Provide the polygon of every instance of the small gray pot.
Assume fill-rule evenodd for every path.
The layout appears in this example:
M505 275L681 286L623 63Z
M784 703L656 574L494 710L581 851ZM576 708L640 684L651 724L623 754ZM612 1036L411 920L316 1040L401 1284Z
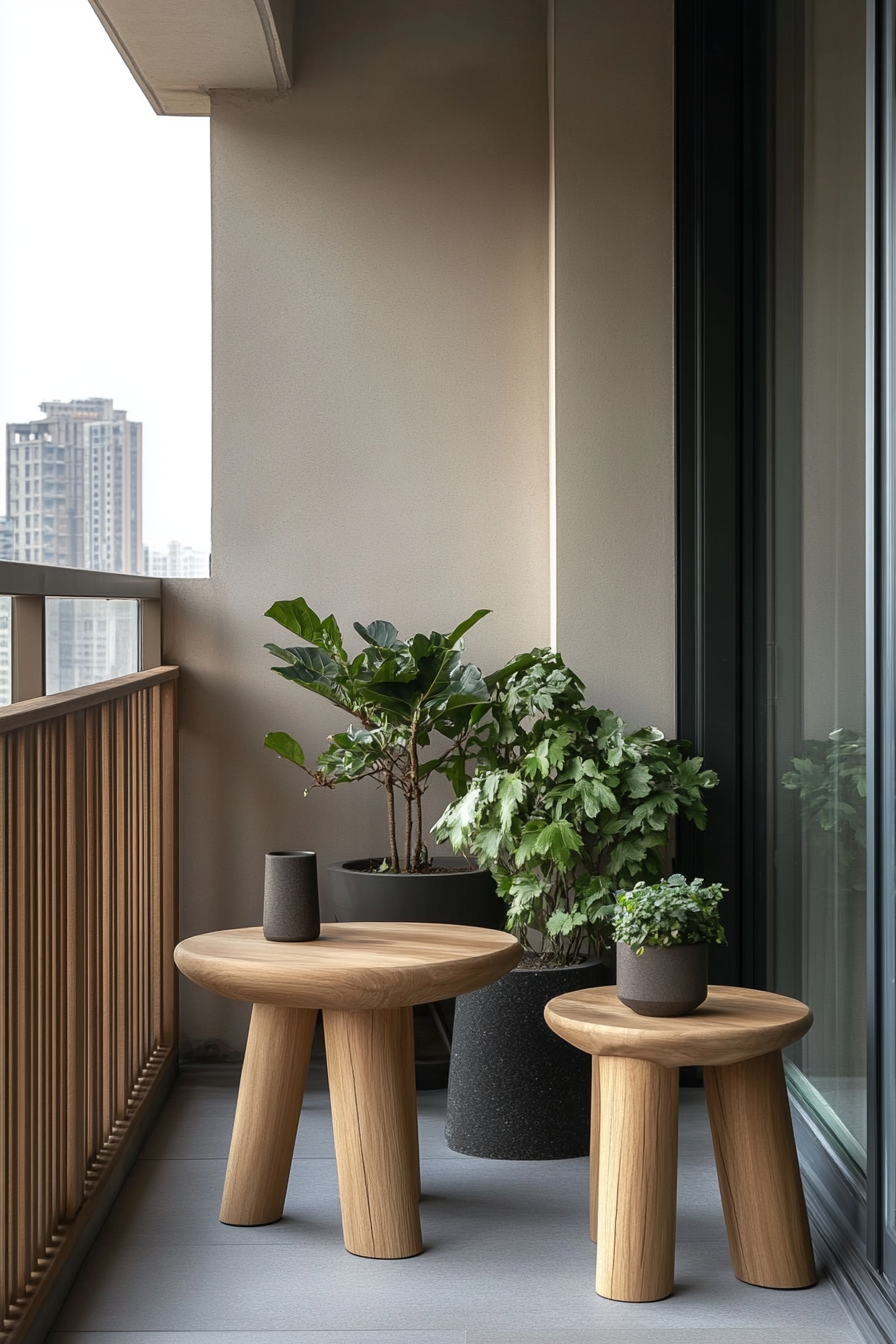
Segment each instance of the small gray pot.
M616 943L617 995L621 1002L641 1015L668 1017L686 1015L701 1005L707 997L708 965L708 943L664 947L644 946L641 956L625 943Z
M320 918L316 853L305 851L275 851L265 854L263 925L264 937L270 941L313 941L320 937Z

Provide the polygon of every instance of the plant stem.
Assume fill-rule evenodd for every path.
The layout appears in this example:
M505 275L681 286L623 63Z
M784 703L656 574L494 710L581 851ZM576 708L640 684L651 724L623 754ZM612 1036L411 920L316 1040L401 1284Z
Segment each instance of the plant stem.
M400 871L411 872L412 819L412 800L408 793L405 793L405 814L406 818L405 831L405 867Z
M399 871L399 862L397 845L396 822L394 799L393 777L391 772L387 772L385 778L385 787L387 799L388 821L390 852L390 863L393 871Z
M415 714L411 727L409 746L410 773L411 779L411 791L409 795L409 803L414 802L416 810L416 840L414 851L413 871L419 871L422 840L422 812L421 793L419 783L419 764L417 748L417 715Z
M416 840L414 860L414 871L420 871L423 844L422 839L422 793L418 786L415 799L416 815Z

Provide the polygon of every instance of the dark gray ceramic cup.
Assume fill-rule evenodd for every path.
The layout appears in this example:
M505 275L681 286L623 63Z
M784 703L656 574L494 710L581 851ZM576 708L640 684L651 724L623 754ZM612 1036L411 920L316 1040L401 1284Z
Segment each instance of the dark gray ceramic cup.
M272 941L312 941L320 937L320 918L316 853L305 851L275 851L265 854L264 906L263 911L263 932L266 939Z

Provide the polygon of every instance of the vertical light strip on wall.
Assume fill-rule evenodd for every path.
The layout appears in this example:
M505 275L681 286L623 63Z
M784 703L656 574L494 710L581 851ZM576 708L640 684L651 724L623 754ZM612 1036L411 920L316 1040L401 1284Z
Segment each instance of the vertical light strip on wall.
M549 585L550 644L556 650L558 642L558 575L557 530L556 391L556 246L555 143L555 0L548 0L547 28L549 164L548 223L548 444L549 460Z

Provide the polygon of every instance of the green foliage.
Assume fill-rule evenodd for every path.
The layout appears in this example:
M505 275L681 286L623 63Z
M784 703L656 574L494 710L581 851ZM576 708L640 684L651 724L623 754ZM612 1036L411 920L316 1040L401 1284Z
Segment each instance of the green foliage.
M793 770L782 776L783 787L797 792L801 803L804 827L809 831L820 831L836 839L841 884L857 890L865 890L866 822L866 740L865 735L849 729L836 729L824 740L806 740L803 745L805 756L792 758Z
M668 878L651 885L639 881L631 890L620 890L615 893L615 906L611 906L615 941L626 944L641 955L645 946L675 946L704 943L723 944L727 942L717 908L726 889L717 883L703 888L702 878L696 878L690 883L680 874L673 874Z
M360 722L332 736L313 769L307 768L302 746L286 732L268 733L264 744L308 773L314 787L332 788L341 783L372 777L385 789L389 824L390 864L393 871L423 871L429 865L422 834L422 797L433 772L442 772L457 783L465 782L463 764L467 757L466 743L487 712L493 688L528 660L517 660L485 679L475 664L462 662L463 635L488 613L480 609L449 633L418 634L405 641L389 621L353 625L365 646L352 658L346 653L342 633L333 615L321 619L302 598L274 603L266 614L306 643L292 647L264 646L285 665L272 669L287 680L324 698ZM437 733L447 739L430 759L422 761L420 753ZM396 794L402 799L404 815L403 843L399 848Z
M620 883L661 875L670 818L680 813L703 829L706 813L702 792L718 783L716 775L653 727L627 734L618 716L583 705L583 684L553 651L540 649L501 682L493 701L491 715L475 724L464 749L477 765L467 791L448 807L433 830L437 839L449 841L456 852L468 851L495 874L499 892L508 905L507 925L528 947L530 931L539 934L550 964L573 965L584 952L599 952L607 941L608 901Z

